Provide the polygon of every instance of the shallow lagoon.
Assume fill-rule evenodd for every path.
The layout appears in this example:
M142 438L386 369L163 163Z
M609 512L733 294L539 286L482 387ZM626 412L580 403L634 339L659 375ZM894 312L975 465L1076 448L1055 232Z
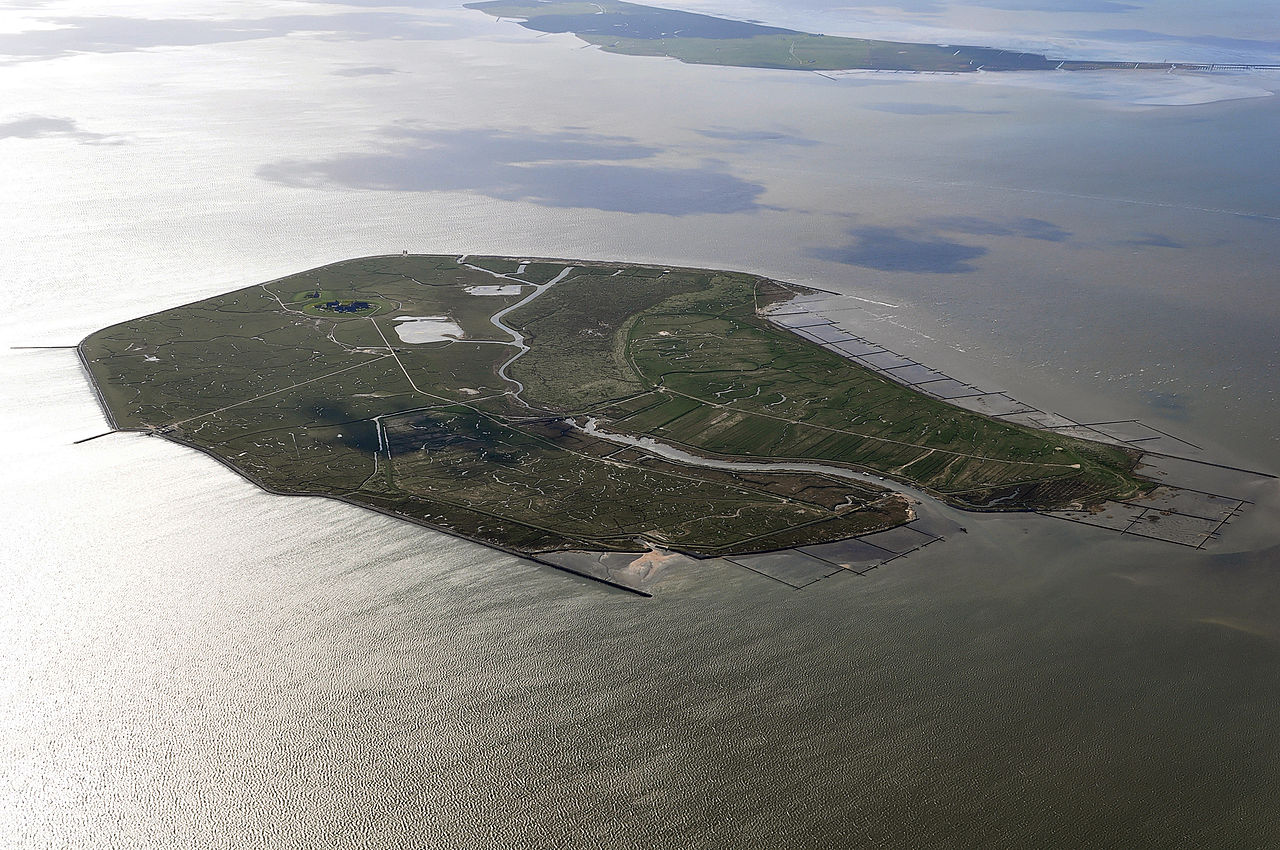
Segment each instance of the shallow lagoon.
M401 341L412 344L439 342L462 338L464 334L462 328L454 321L445 316L416 317L410 316L399 316L394 319L399 323L395 326L396 333Z

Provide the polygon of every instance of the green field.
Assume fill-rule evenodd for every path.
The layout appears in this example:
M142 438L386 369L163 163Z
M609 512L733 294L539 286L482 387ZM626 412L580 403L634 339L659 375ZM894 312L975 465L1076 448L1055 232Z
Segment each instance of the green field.
M607 52L630 55L665 56L689 63L797 70L875 70L948 72L1054 70L1167 70L1180 66L1174 64L1067 60L1053 59L1040 54L980 46L898 42L813 34L753 23L614 0L595 2L572 0L492 0L465 5L498 17L518 19L525 28L548 33L571 33Z
M1090 505L1146 487L1132 475L1135 453L1003 423L926 398L770 324L760 310L799 291L753 275L620 264L488 257L398 256L346 261L116 325L87 337L80 349L116 427L159 434L211 454L273 492L334 496L527 555L566 549L641 551L651 544L699 556L736 554L839 539L898 524L910 518L906 500L840 471L872 470L918 486L957 506L980 509L1035 509ZM710 459L822 463L824 471L717 469L669 459L584 432L588 415L608 434L651 437ZM493 317L525 299L501 321L524 337L525 350Z

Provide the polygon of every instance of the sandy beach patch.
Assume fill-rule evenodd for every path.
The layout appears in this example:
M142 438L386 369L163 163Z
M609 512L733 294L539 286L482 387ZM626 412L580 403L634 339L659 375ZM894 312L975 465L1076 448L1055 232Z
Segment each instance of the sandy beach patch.
M401 341L412 344L429 343L463 338L463 332L460 326L447 316L427 316L421 317L397 316L395 330Z

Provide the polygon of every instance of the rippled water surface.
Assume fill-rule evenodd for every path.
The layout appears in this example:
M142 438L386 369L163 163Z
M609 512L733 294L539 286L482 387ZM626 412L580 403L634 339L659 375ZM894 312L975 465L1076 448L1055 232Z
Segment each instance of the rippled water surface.
M1244 847L1280 844L1280 579L1279 488L1268 478L1233 485L1258 504L1204 552L1033 516L966 516L964 533L866 575L834 577L799 592L727 564L669 575L648 601L336 502L268 496L204 456L146 437L119 434L74 444L107 428L72 352L9 347L73 344L92 329L340 258L406 249L637 260L745 269L852 294L846 324L924 362L1084 420L1138 418L1193 441L1224 462L1280 473L1276 436L1280 226L1279 77L1255 74L977 78L863 74L838 78L610 56L443 3L138 3L111 9L77 1L0 6L0 288L0 415L4 457L0 843L21 848L950 846ZM695 1L671 6L838 34L951 40L1158 60L1277 62L1280 34L1270 2L919 0L861 5L763 1L745 7Z

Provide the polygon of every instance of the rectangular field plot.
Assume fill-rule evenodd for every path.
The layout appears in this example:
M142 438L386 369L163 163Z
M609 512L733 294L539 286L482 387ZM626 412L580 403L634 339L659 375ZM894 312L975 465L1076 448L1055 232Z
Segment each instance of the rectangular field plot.
M808 312L799 312L787 314L769 314L769 321L780 326L792 329L812 327L818 325L831 325L830 320Z
M1167 487L1184 487L1194 490L1211 492L1226 498L1234 498L1249 504L1249 496L1256 493L1256 484L1273 477L1266 473L1210 464L1193 458L1145 455L1137 470L1138 474L1151 479L1162 480Z
M1061 428L1078 426L1079 423L1067 417L1058 414L1047 412L1036 412L1027 416L1036 422L1036 426L1048 430L1056 430Z
M860 357L862 361L878 369L890 369L903 366L918 365L911 359L889 351L884 351L877 353L868 354Z
M918 517L909 523L907 527L935 539L944 539L949 535L957 533L965 533L963 527L953 520L944 516L924 514Z
M1020 413L1039 412L1034 408L1013 399L1001 393L985 393L980 395L964 398L953 397L952 401L958 406L976 412L994 416L1006 416Z
M858 357L874 353L884 352L883 348L868 341L858 338L853 339L854 340L839 343L834 346L835 350L847 356Z
M856 341L856 337L832 324L816 326L804 328L808 334L824 343L835 344Z
M809 341L820 345L824 345L822 340L811 332L815 329L823 326L810 326L801 328L797 327L789 329L791 332Z
M1102 434L1109 438L1128 443L1140 449L1167 452L1184 452L1189 449L1200 450L1199 446L1155 428L1137 420L1127 420L1114 422L1090 423L1087 427L1097 434Z
M853 539L814 546L802 547L801 551L840 567L858 572L864 572L877 567L889 559L897 556L893 552L860 539Z
M1178 514L1149 510L1124 533L1136 535L1198 548L1205 544L1222 523L1217 520L1210 520Z
M1115 444L1123 441L1090 427L1081 425L1055 429L1056 433L1077 438Z
M940 399L946 400L959 398L963 396L971 396L979 391L975 387L953 379L948 378L943 380L935 381L919 386L919 390Z
M1047 512L1046 515L1107 529L1118 531L1123 531L1136 523L1146 511L1143 507L1117 502L1106 502L1099 511L1059 511Z
M789 300L788 305L820 305L833 300L838 300L839 297L829 293L818 292L814 292L809 294L799 294L795 295Z
M1041 422L1046 415L1042 412L1037 410L1030 410L1022 412L1018 412L1001 416L1002 421L1009 423L1028 426L1033 428L1042 429ZM1053 429L1053 433L1062 433L1061 429Z
M910 525L906 525L860 537L861 541L871 543L896 555L902 555L920 548L940 538L927 532L914 528Z
M1220 522L1235 513L1244 503L1238 499L1192 490L1162 486L1155 489L1147 496L1140 499L1132 500L1130 504L1145 507L1160 512L1172 512Z
M1134 447L1144 451L1150 451L1177 454L1202 451L1200 447L1180 438L1169 435L1160 434L1156 436L1131 443Z
M1143 443L1161 439L1166 436L1136 420L1128 422L1099 423L1088 426L1095 431L1125 442L1136 443Z
M1198 491L1161 486L1146 497L1128 502L1106 502L1103 510L1096 512L1072 511L1048 512L1047 515L1143 537L1200 549L1216 537L1218 531L1248 503L1242 500Z
M895 380L909 385L948 379L948 376L917 363L907 366L894 369L889 374Z
M798 589L804 587L830 575L843 571L841 567L810 556L798 550L783 550L785 551L737 557L725 560Z

